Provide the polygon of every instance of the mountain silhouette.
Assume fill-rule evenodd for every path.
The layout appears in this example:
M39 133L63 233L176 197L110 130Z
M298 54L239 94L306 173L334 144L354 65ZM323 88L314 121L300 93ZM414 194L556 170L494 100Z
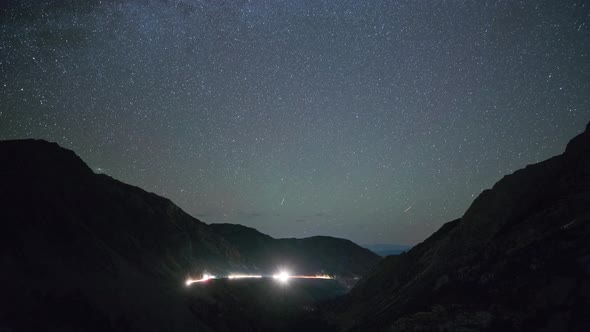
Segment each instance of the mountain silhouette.
M563 154L529 166L504 177L490 189L482 192L461 218L447 223L426 240L401 255L387 257L364 279L356 285L345 299L328 307L331 319L341 330L354 331L590 331L590 291L590 123L584 132L571 140Z
M562 154L509 174L479 195L461 218L447 223L426 240L403 253L379 259L377 255L346 240L320 236L303 239L275 239L246 226L227 224L205 224L187 214L167 199L100 174L94 174L75 153L43 140L0 141L0 180L0 222L1 293L0 330L48 330L129 331L138 330L261 331L266 330L391 331L590 331L590 177L590 123L584 132L571 140ZM300 273L326 273L338 276L347 286L360 279L348 294L339 298L333 297L346 291L335 282L319 285L302 281L287 288L254 280L238 283L216 279L205 287L187 288L183 283L186 277L206 270L212 273L273 273L277 267L297 268ZM317 308L314 301L329 299Z
M348 279L365 275L380 259L377 255L347 240L324 237L276 240L253 229L236 225L208 225L190 216L168 199L121 182L103 174L95 174L74 152L42 140L0 141L0 219L2 230L0 234L0 256L3 271L0 275L1 294L0 329L27 330L202 330L211 329L206 316L195 313L190 304L194 297L184 284L185 278L206 272L222 275L233 272L271 274L282 264L290 264L294 272L303 274L326 273Z

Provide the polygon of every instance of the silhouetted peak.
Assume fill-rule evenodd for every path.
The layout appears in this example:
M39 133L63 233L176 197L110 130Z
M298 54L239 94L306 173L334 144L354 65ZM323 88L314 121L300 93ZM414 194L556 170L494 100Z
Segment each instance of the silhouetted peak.
M588 320L584 314L590 306L590 301L566 302L571 298L578 298L590 288L588 276L588 248L590 207L590 123L584 131L570 141L564 153L524 168L504 177L491 188L482 192L471 205L462 218L444 225L430 237L402 255L383 260L377 268L352 291L346 309L339 314L343 328L351 330L390 330L395 331L418 330L459 330L468 325L474 330L521 330L520 326L527 326L526 330L538 330L553 323L557 330L587 330ZM557 299L543 302L539 299Z
M565 154L579 154L586 153L590 151L590 121L586 127L585 131L573 138L568 144L566 150Z
M0 170L3 174L24 173L37 174L46 176L59 175L57 174L72 176L87 174L93 174L92 170L83 162L81 158L72 151L61 147L57 143L34 139L26 139L22 140L16 140L0 141L0 155L2 155L4 160L0 166Z

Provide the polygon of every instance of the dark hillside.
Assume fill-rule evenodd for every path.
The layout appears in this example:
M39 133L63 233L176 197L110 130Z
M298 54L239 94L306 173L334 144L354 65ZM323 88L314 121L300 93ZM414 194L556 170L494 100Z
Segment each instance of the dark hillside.
M340 275L364 275L380 258L347 240L317 238L306 240L275 240L254 230L241 234L226 234L217 227L205 224L187 214L167 199L115 180L105 175L95 175L74 152L61 148L56 144L38 140L0 141L0 224L0 259L3 267L0 279L2 298L0 302L0 328L54 330L72 329L105 330L113 329L166 330L205 329L211 323L197 318L185 301L189 291L183 284L188 275L197 275L205 271L221 275L236 271L244 272L261 271L262 262L288 262L295 268L314 270L324 269L325 273ZM266 239L255 255L251 255L245 243L256 242L258 238ZM297 242L283 253L275 254L273 249L285 242ZM273 273L279 267L266 263L264 272ZM336 246L340 251L324 251L320 256L316 250Z
M588 331L590 327L590 258L590 124L585 132L572 139L563 154L507 175L491 188L481 193L462 218L448 223L426 240L406 253L385 258L371 274L353 289L346 299L331 309L342 329L347 330L430 331L453 330L470 331L527 331L536 330L559 331Z

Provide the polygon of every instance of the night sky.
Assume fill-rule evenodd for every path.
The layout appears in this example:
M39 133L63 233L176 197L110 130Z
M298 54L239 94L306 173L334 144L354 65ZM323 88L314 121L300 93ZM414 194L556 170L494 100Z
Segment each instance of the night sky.
M0 139L43 138L74 150L95 170L169 198L192 215L207 223L227 222L245 224L276 237L301 237L321 234L347 238L360 243L415 243L423 240L444 223L462 215L473 199L507 173L562 152L568 140L583 130L590 117L590 4L586 1L444 1L440 0L392 1L281 0L222 1L218 0L136 1L33 1L2 1L0 16Z

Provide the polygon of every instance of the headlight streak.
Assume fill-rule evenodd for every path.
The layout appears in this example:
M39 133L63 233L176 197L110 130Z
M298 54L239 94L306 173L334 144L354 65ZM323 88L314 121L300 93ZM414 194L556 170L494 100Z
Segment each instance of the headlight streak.
M273 279L277 280L282 283L287 283L291 276L290 276L288 272L284 271L282 271L277 274L273 275Z
M261 275L251 275L235 274L231 274L227 276L227 279L244 279L253 278L257 279L259 278L263 278L263 276Z
M186 286L189 286L194 283L200 283L205 282L211 279L217 279L217 277L213 275L211 275L204 273L201 279L192 279L190 278L185 282Z
M226 279L230 280L243 279L260 279L265 278L269 279L271 278L285 285L290 279L314 279L333 280L334 278L328 275L290 275L287 271L282 271L278 273L273 275L259 275L237 274L230 274L224 277L220 277L212 275L207 274L203 274L202 279L194 279L188 278L185 283L187 287L194 283L204 283L212 279Z
M297 279L323 279L328 280L335 279L328 275L315 275L311 276L303 275L297 275L293 276L290 276L290 278Z

